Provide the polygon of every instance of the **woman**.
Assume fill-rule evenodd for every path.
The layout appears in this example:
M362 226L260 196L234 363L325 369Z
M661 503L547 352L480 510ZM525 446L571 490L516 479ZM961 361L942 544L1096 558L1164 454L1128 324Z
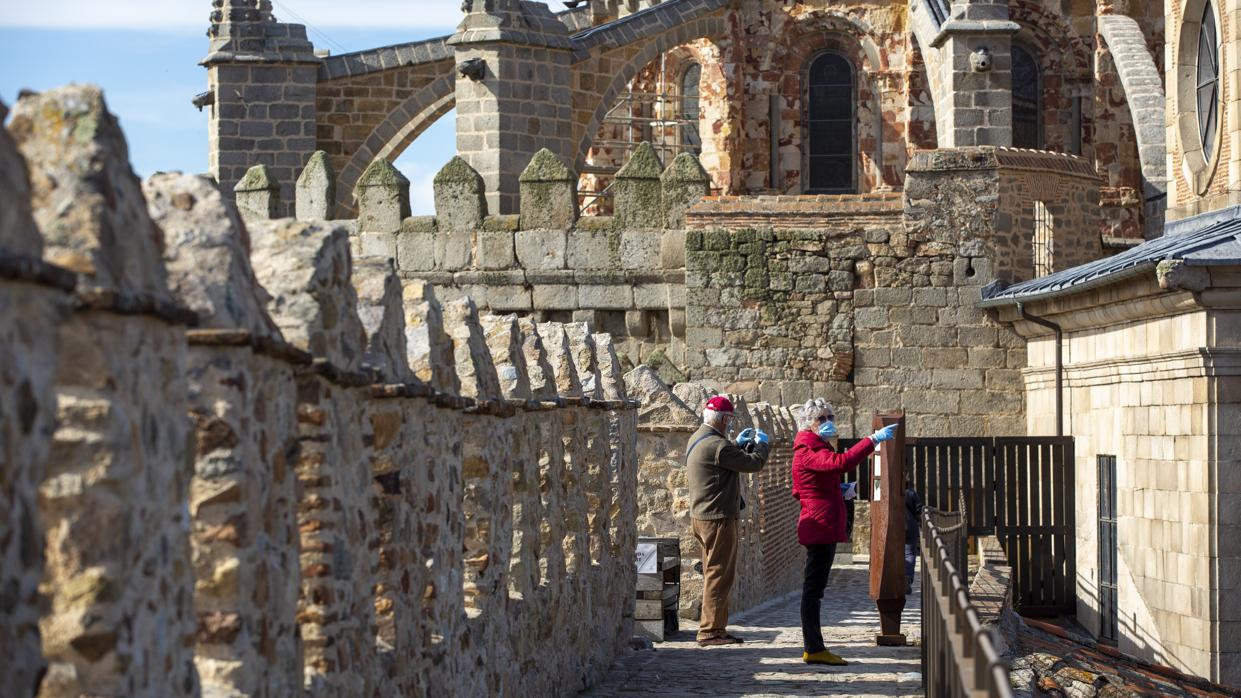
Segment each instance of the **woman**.
M810 664L847 665L847 661L827 650L823 642L820 620L821 601L837 544L846 540L845 525L845 506L840 486L842 474L857 467L875 448L877 444L893 438L896 425L885 426L841 455L832 447L836 438L835 415L831 404L820 398L807 401L801 409L793 456L793 494L800 500L801 510L798 523L798 540L807 550L801 609L804 648L803 661Z

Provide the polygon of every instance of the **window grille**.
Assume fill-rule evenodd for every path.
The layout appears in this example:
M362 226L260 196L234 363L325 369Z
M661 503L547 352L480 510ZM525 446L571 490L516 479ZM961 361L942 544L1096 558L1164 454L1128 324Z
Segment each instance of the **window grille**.
M1041 91L1041 79L1037 63L1033 54L1021 45L1012 44L1012 102L1013 146L1019 148L1042 149L1042 134L1040 113Z
M1098 475L1098 544L1100 639L1114 644L1117 640L1118 612L1117 558L1118 552L1116 502L1117 498L1116 465L1117 460L1115 455L1097 455Z
M808 77L808 104L806 142L808 157L808 180L807 193L855 193L856 152L854 68L846 58L840 54L828 52L820 55L811 62Z
M1211 160L1218 114L1219 66L1219 51L1215 19L1211 2L1207 1L1201 18L1198 41L1197 80L1197 112L1204 159Z
M688 150L697 154L701 152L701 140L699 132L700 106L700 96L701 66L696 63L692 63L682 72L679 86L680 98L680 119L684 121L681 126L681 145Z
M1043 277L1053 272L1054 240L1054 222L1052 214L1048 211L1044 202L1035 200L1034 207L1034 227L1032 243L1034 277Z

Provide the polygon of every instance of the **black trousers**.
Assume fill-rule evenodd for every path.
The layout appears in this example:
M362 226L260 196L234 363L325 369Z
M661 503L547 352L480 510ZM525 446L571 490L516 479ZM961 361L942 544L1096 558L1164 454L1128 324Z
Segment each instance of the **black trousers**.
M820 614L822 598L835 554L836 544L805 545L807 552L803 589L800 608L805 652L814 654L825 649L822 635Z

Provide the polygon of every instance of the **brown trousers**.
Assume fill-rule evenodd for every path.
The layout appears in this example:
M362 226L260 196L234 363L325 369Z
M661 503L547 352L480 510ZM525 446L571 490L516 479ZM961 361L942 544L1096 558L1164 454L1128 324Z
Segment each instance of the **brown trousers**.
M729 612L729 598L736 572L737 550L737 519L706 520L692 519L693 532L702 549L702 564L704 583L699 629L697 639L701 640L725 635Z

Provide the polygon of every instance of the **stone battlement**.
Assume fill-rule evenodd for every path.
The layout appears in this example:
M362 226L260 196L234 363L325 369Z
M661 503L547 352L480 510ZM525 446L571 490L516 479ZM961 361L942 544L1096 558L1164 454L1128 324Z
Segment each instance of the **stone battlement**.
M6 649L0 668L6 682L41 695L299 695L548 695L574 693L604 672L631 635L637 475L635 403L629 401L612 338L586 325L481 315L468 297L440 301L429 283L401 278L385 261L353 258L348 226L325 220L257 220L252 209L236 210L208 177L159 173L141 185L130 172L123 136L96 88L76 86L25 97L16 105L9 133L0 133L0 331L4 339L0 396L8 437L0 509L5 528L0 587L15 590L0 622Z

